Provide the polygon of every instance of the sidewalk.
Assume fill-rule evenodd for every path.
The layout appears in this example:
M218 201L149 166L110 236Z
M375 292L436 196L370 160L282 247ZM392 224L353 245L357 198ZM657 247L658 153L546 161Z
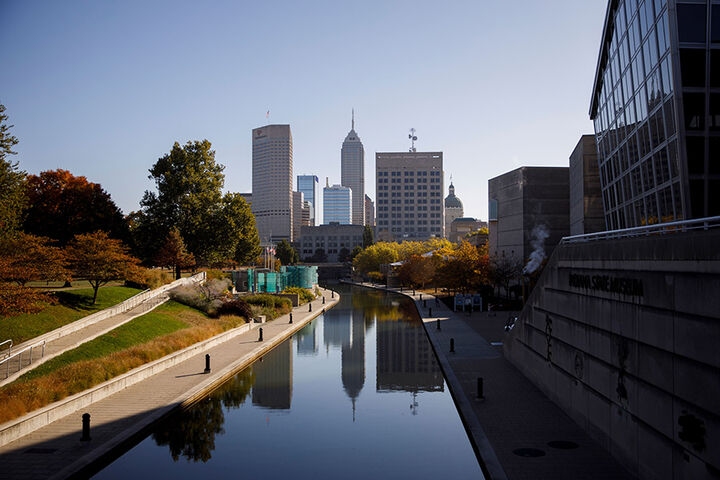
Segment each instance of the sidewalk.
M308 312L308 304L293 308L293 323L289 324L289 316L285 315L262 325L264 341L258 342L258 329L253 329L115 394L50 424L0 448L0 479L65 478L74 474L84 475L81 470L106 455L114 448L130 440L145 428L177 407L200 398L208 391L228 379L293 334L326 309L332 308L339 300L338 293L332 299L330 291L322 290L327 299L324 305L320 297L312 303L312 312ZM91 442L81 442L81 415L86 412L91 415ZM211 374L203 374L206 353L211 357Z
M504 325L511 312L476 312L471 315L450 310L441 302L436 303L432 295L422 294L428 307L424 307L419 295L404 290L403 294L413 299L425 325L426 331L442 366L451 391L465 424L493 479L529 480L626 479L635 478L580 427L509 362L503 357L502 344L505 336ZM484 401L477 400L477 377L483 377ZM450 339L454 339L455 353L450 353ZM437 320L441 321L441 331L437 330ZM399 293L398 289L385 289Z

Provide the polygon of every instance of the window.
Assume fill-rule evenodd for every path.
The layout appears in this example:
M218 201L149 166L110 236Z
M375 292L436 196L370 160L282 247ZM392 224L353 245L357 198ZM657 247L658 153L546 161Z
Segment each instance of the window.
M705 59L705 49L698 49L680 48L680 58L682 83L684 87L705 87L705 68L706 64Z
M704 43L706 39L706 5L702 4L677 4L677 17L679 41L683 42Z
M720 5L715 4L712 5L711 22L711 39L712 43L720 43Z
M684 104L684 113L686 130L704 130L705 103L705 95L702 93L689 93L685 92L683 100Z
M687 151L688 171L691 174L704 174L704 137L700 137L688 136L686 140Z

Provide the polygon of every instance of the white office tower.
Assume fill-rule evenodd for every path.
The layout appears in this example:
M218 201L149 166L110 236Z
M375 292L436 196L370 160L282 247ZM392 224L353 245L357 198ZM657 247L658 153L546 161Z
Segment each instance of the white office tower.
M327 186L323 189L324 217L325 224L335 223L336 222L342 225L352 224L352 204L353 194L350 188L339 185Z
M352 192L352 224L365 225L365 201L364 178L364 148L360 139L354 129L354 112L353 110L351 129L344 140L341 151L341 185L350 188Z
M293 242L293 145L290 125L269 125L252 130L252 136L253 151L252 158L252 211L255 216L258 233L262 244L274 243L284 239Z

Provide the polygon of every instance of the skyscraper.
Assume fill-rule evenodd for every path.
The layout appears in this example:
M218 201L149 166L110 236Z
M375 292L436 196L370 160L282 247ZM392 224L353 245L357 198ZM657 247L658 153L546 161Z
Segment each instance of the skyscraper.
M443 174L443 152L418 152L376 153L376 229L378 239L384 241L403 240L422 241L432 237L442 238L444 235Z
M616 229L720 214L720 99L720 50L714 49L720 42L720 6L710 1L659 1L611 0L608 5L589 114L594 122L606 228Z
M354 129L354 110L353 112L351 130L347 135L342 145L341 154L341 185L352 189L352 224L365 225L365 201L364 178L364 148L360 139Z
M293 146L290 125L269 125L252 130L253 153L252 158L252 211L255 216L258 233L262 244L278 241L283 239L293 241L293 194L292 189L293 167Z
M352 224L352 202L353 194L350 188L339 185L327 186L323 189L324 204L324 219L325 225L335 221L340 224Z
M310 225L313 226L322 224L322 200L320 190L318 177L314 175L297 175L297 191L303 193L305 202L306 200L310 207Z
M365 225L371 226L375 226L375 208L374 203L370 197L365 193Z

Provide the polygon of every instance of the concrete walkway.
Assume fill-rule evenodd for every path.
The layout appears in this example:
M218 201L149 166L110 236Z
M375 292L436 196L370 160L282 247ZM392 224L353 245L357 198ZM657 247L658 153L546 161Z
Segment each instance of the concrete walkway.
M574 480L581 479L630 479L634 477L553 402L536 387L503 356L502 345L505 336L504 325L513 312L476 312L472 314L454 312L429 294L415 295L405 290L403 294L413 299L425 325L426 331L438 357L453 397L476 448L484 462L488 476L494 480L506 478L513 480L532 479ZM477 399L477 377L483 377L484 400ZM400 293L398 289L389 289L364 284L371 287ZM454 339L454 353L450 352L450 339ZM436 329L438 320L442 330Z
M165 293L146 300L130 310L109 317L91 324L81 329L48 341L45 345L44 355L40 358L39 347L34 350L31 364L29 355L25 355L9 360L9 371L14 373L0 381L0 386L10 383L22 375L42 364L50 359L106 333L152 310L169 299L169 295ZM13 351L20 351L26 347L37 343L37 337L20 344L13 348ZM82 322L85 318L80 318L75 322ZM59 330L71 324L58 328ZM6 372L2 372L3 377Z
M83 477L91 473L84 469L108 455L110 451L141 433L154 422L178 407L190 403L229 378L296 332L325 309L333 307L340 299L337 293L332 299L330 291L324 290L326 304L320 298L312 302L312 312L308 312L308 304L293 308L293 323L289 324L289 314L262 325L264 341L258 342L258 329L251 330L102 400L98 401L82 411L69 415L0 448L0 479L25 479L66 478L72 475ZM86 412L91 415L91 442L81 442L81 414ZM205 353L211 356L211 374L204 374Z

